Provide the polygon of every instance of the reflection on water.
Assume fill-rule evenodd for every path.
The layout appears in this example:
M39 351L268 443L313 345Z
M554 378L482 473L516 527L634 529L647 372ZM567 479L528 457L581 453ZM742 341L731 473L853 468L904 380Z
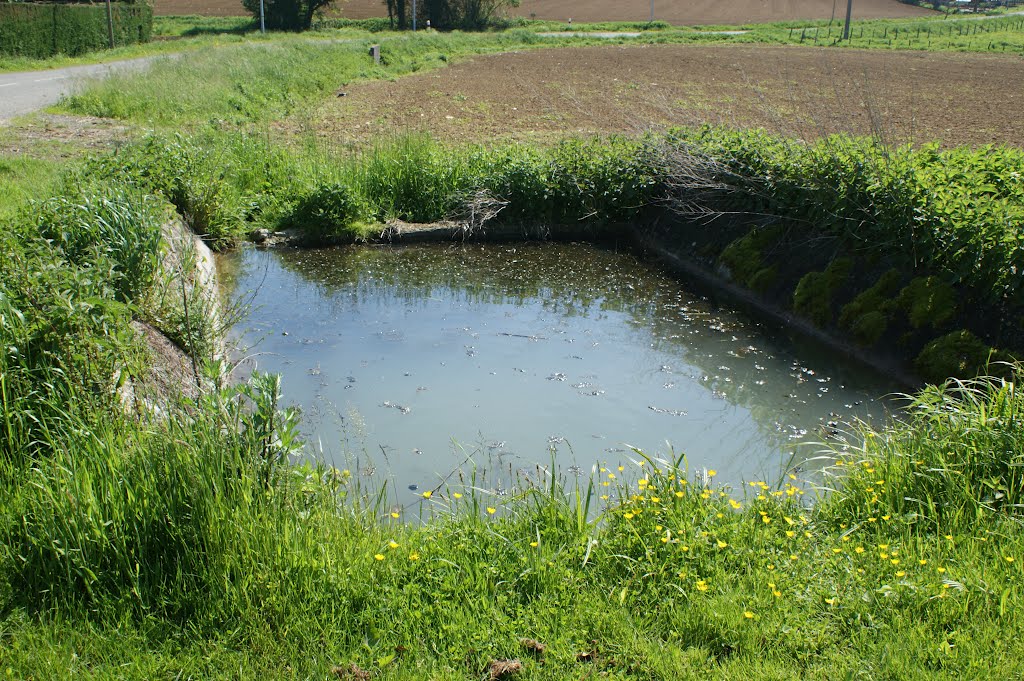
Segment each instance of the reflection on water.
M253 312L237 328L242 341L253 348L259 370L283 373L286 397L302 406L306 434L337 467L386 468L400 489L427 489L469 457L482 469L491 469L489 483L551 461L552 449L562 470L588 470L597 461L613 464L632 458L631 445L661 456L685 451L691 469L714 468L723 482L777 478L784 463L813 457L819 449L799 443L820 442L841 432L842 421L883 412L877 398L894 389L884 378L809 345L767 331L758 323L687 292L679 282L631 256L576 243L397 247L352 247L318 250L245 250L222 257L236 297L255 291Z

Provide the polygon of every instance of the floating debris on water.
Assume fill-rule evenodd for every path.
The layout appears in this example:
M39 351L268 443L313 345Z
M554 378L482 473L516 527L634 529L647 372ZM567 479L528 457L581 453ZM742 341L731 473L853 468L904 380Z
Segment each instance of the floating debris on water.
M397 409L401 414L407 414L411 412L411 408L409 407L393 403L386 400L380 404L381 407Z
M648 409L657 413L666 414L676 416L686 416L687 412L683 410L679 410L665 409L649 405Z

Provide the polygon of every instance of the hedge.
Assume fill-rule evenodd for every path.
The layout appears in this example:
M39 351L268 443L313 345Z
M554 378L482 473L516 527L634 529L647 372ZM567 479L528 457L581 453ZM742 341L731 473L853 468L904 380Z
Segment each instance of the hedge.
M76 55L109 47L109 41L106 8L103 4L92 5L45 3L0 3L0 54L38 58L45 58L57 54ZM115 46L149 41L152 27L152 8L146 3L134 4L116 3L112 5Z

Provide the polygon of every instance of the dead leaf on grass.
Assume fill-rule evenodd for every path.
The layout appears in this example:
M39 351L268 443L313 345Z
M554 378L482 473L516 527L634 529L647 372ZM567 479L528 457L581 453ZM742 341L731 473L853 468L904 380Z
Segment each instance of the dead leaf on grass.
M591 646L590 650L580 652L575 655L578 662L595 662L597 655L597 640L590 641Z
M490 663L489 668L489 675L490 681L500 681L509 678L523 669L522 663L517 659L511 660L495 660Z
M538 656L543 654L548 646L534 639L528 638L520 638L520 643L524 649Z
M339 665L331 667L331 673L339 677L340 679L358 681L369 681L371 674L353 663L345 665Z

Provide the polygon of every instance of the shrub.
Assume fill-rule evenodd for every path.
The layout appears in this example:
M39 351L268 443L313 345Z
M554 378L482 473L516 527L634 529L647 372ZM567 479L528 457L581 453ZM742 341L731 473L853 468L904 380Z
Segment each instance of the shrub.
M258 20L260 16L261 4L266 28L272 30L300 31L308 30L311 26L314 15L323 7L329 4L331 0L261 0L242 0L242 6Z
M311 193L300 199L290 215L286 219L287 224L300 228L307 239L314 242L327 242L341 240L355 241L364 237L373 214L371 207L363 196L346 184L333 183L315 188Z
M958 330L936 339L927 344L915 359L915 368L922 378L931 383L940 383L951 377L971 377L977 375L994 360L998 360L994 349L968 330Z

